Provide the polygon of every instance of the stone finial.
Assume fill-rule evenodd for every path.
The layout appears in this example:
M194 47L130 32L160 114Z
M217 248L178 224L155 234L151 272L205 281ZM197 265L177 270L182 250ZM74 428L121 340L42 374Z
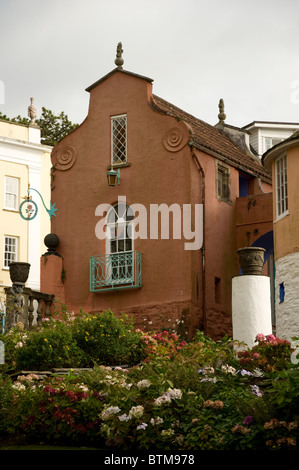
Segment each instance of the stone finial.
M123 67L124 61L122 57L123 50L122 48L122 44L120 41L117 46L116 55L115 63L119 69L122 69Z
M31 120L30 123L30 125L35 125L35 121L37 114L37 110L34 104L33 105L34 98L30 98L31 103L28 107L28 115Z
M226 114L224 112L224 100L220 98L218 106L219 108L219 113L218 115L219 123L224 124L226 118Z

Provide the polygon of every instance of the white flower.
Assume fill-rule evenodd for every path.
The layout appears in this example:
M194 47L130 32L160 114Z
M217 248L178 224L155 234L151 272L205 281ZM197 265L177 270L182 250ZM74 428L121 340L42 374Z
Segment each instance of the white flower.
M165 393L165 394L161 396L156 399L155 399L154 403L158 406L160 406L165 403L169 403L171 402L171 398L170 395L169 395Z
M174 399L181 399L182 395L182 393L180 389L173 389L169 388L166 393L168 393L171 398Z
M129 412L129 414L132 418L133 417L137 418L142 416L144 411L144 407L140 405L136 406L133 406Z
M100 415L101 418L104 419L108 419L115 414L116 414L121 411L119 407L117 406L111 406L102 411L102 413Z
M131 416L126 414L124 414L118 417L120 421L127 421L131 419Z
M259 397L262 397L262 393L259 388L258 385L251 385L251 389L252 393Z
M136 429L138 430L142 430L146 429L147 425L146 423L142 423L141 425L138 425Z
M236 374L236 369L234 367L227 365L222 365L221 368L222 371L226 373L230 373L234 375Z
M125 389L130 390L131 386L132 388L132 383L128 384L125 382L123 382L119 385L122 387L127 388Z
M155 399L154 403L158 406L160 406L165 403L170 403L172 399L181 399L182 395L182 393L180 389L173 389L169 388L164 394L156 399Z
M13 389L20 391L24 391L26 389L25 385L18 382L15 382L12 386Z
M21 342L16 343L16 346L14 347L19 348L23 347L23 343Z
M145 379L143 380L142 380L137 383L137 387L140 389L149 387L151 384L151 382L149 380Z
M153 426L158 425L163 423L165 421L162 418L158 417L156 418L151 418L150 422Z

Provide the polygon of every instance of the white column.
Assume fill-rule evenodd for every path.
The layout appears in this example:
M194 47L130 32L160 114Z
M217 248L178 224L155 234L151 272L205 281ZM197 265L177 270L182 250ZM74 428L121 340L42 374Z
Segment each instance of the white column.
M270 277L259 275L244 275L242 276L237 276L232 279L232 311L233 333L233 339L246 343L250 349L255 345L255 337L260 333L267 335L272 334L271 304L270 283Z
M40 290L40 253L41 249L40 244L41 216L41 212L43 209L40 197L35 191L30 191L30 195L36 203L38 207L37 217L27 222L28 226L28 262L31 264L29 277L26 286L36 290ZM38 164L28 166L29 172L29 181L30 187L35 189L41 193L41 166Z

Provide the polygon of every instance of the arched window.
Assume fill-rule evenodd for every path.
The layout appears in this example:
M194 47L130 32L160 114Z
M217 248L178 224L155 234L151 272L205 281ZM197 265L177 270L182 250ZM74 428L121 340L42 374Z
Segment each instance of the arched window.
M133 226L132 221L134 218L134 214L131 208L125 202L121 202L112 207L107 216L106 222L107 226L107 237L106 254L126 252L133 250Z
M134 226L133 228L134 212L125 202L120 202L111 208L106 217L105 223L106 227L106 254L104 255L91 257L90 262L90 286L91 292L97 292L133 288L139 288L142 286L141 271L141 253L134 250Z

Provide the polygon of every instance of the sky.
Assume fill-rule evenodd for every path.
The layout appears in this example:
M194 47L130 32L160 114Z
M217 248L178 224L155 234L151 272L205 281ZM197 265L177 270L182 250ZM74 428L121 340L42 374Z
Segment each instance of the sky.
M153 79L153 93L197 117L213 125L218 122L218 102L221 97L224 101L227 124L241 127L254 121L299 122L299 30L298 26L299 0L160 0L0 0L0 112L12 118L19 115L27 118L27 110L32 96L39 115L43 106L57 114L64 111L73 123L82 123L88 112L89 94L85 89L115 68L116 49L118 42L122 42L123 49L124 69Z

